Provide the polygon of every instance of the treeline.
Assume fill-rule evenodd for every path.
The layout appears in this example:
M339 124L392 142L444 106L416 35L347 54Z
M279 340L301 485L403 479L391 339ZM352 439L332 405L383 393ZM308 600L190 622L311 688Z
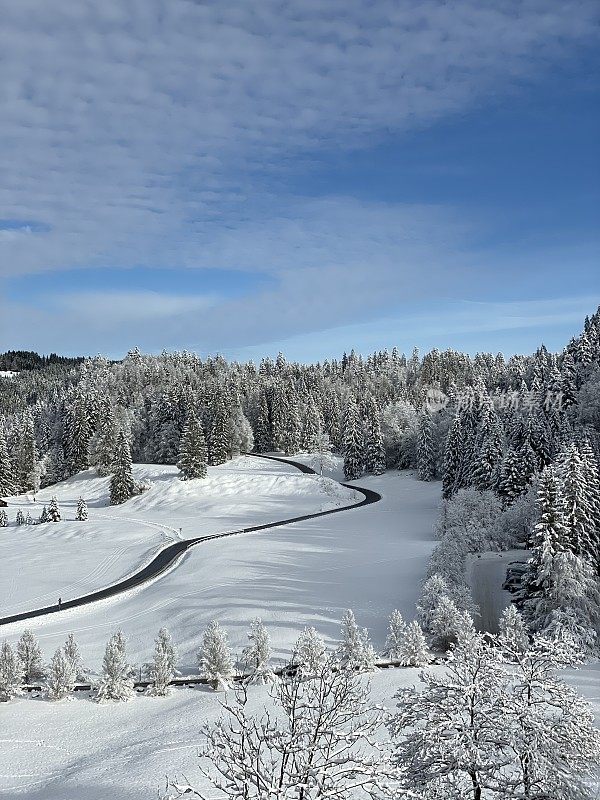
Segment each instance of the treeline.
M84 357L70 357L60 356L54 353L44 356L32 351L7 351L0 354L0 371L11 371L20 372L26 370L37 370L42 369L50 365L57 365L65 367L71 367L84 362Z

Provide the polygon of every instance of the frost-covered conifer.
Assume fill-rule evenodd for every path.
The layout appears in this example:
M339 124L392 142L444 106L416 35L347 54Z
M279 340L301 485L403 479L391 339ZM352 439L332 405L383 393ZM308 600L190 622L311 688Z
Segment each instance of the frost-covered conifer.
M22 694L23 672L23 666L18 656L7 641L4 641L0 649L0 702L6 702Z
M88 518L88 508L85 500L81 496L78 500L76 515L76 521L86 521Z
M385 644L384 655L392 660L397 660L399 657L399 651L405 636L407 626L400 611L393 610L389 619L388 632Z
M348 609L343 616L341 626L341 640L338 650L338 659L342 667L353 671L370 672L376 669L375 661L376 656L366 628L360 629L357 624L352 610Z
M13 465L9 455L7 444L3 427L0 426L0 498L9 496L14 494L17 490L16 481L16 477Z
M343 429L344 473L347 480L353 480L360 477L363 471L363 440L362 423L360 418L355 400L352 396L349 400L344 417Z
M31 630L25 629L17 644L17 653L23 669L24 680L26 684L30 684L44 677L45 671L41 650L38 642Z
M177 653L172 641L171 635L166 628L161 628L155 641L155 649L153 661L150 670L150 677L152 681L152 685L149 690L149 694L160 696L164 696L169 694L170 690L169 686L174 677L175 673L177 658Z
M505 653L520 653L525 651L529 644L529 637L525 623L521 615L514 604L510 604L502 613L499 623L499 642L500 646Z
M443 484L443 497L447 499L451 497L457 487L457 483L462 464L464 440L461 420L459 414L456 414L449 431L445 446L444 455Z
M55 496L53 496L48 507L47 513L48 521L53 522L59 522L61 519L61 514L57 499Z
M444 594L440 599L432 615L429 629L434 647L445 650L462 635L474 630L472 617L466 612L459 610L454 601Z
M328 659L327 650L324 642L317 632L314 627L305 627L295 644L292 659L292 664L297 665L304 675L310 676L319 674Z
M275 678L273 671L269 666L270 652L270 637L264 625L258 618L252 622L248 636L250 643L244 650L242 656L242 660L246 669L250 672L249 683L263 684L272 683Z
M25 517L25 524L27 525L31 525L33 524L33 520L29 512L28 511ZM44 520L40 517L40 521L47 521L47 512L46 515L46 519ZM42 518L44 515L42 511L42 513Z
M229 415L223 397L220 395L217 399L209 435L208 450L208 463L213 466L219 465L225 463L228 459L230 450L229 433Z
M26 524L25 523L25 517L22 510L20 508L17 512L16 517L16 523L18 526Z
M181 474L181 480L186 480L198 478L205 478L207 473L207 449L202 424L196 417L192 416L188 420L184 428L181 440L179 460L177 464Z
M8 516L6 512L2 509L0 509L0 527L7 527L8 525Z
M386 457L381 428L379 407L372 397L366 405L366 411L364 428L364 466L366 471L374 475L380 475L384 473L386 468Z
M270 452L273 448L271 424L266 393L263 391L261 395L256 424L255 437L255 450L260 453Z
M227 634L214 620L208 626L204 634L202 647L199 653L199 661L202 674L208 679L215 690L227 690L231 686L234 676L234 670L232 658L227 643Z
M132 463L129 443L125 433L122 429L117 437L114 461L112 467L113 473L110 482L110 499L111 505L115 505L123 503L134 496L136 489L132 471Z
M77 678L76 669L72 661L66 656L63 649L57 649L50 662L47 680L47 695L50 700L60 700L65 698L72 693Z
M421 415L419 423L419 430L417 450L417 469L420 481L430 481L434 479L435 475L435 455L433 445L432 433L433 423L432 416L428 411L424 411Z
M441 574L435 573L426 580L423 585L417 606L418 616L418 620L425 631L431 632L431 627L433 616L442 597L448 597L450 592L449 586Z
M124 643L124 638L120 632L112 636L107 644L103 661L101 678L97 686L97 702L108 701L125 701L134 696L134 686L131 667L127 661Z

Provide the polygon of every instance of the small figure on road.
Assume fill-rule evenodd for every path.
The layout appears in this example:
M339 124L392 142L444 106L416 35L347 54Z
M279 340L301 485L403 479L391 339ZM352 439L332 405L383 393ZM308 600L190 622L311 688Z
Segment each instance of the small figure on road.
M60 596L58 599L58 609L59 611L61 610L62 600Z

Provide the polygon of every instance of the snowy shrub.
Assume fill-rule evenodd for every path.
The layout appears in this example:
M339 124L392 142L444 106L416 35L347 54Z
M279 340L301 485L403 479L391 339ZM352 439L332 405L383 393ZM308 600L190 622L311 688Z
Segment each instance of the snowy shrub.
M394 770L390 762L388 746L377 735L383 725L383 713L371 705L368 687L360 677L349 671L336 669L334 664L326 663L313 678L307 678L298 670L287 680L278 681L271 690L275 709L258 718L249 711L246 686L237 687L234 703L224 705L225 716L214 724L204 728L205 743L201 749L201 773L219 792L219 796L249 800L283 799L358 800L379 796L391 783ZM170 783L169 798L205 797L205 793L186 782Z
M327 649L323 640L316 631L314 627L305 627L295 644L292 657L292 665L297 665L304 675L311 676L317 675L322 669L328 659Z
M433 612L428 630L431 635L432 646L444 651L462 635L474 630L473 619L467 612L460 610L448 596L443 595L440 599Z

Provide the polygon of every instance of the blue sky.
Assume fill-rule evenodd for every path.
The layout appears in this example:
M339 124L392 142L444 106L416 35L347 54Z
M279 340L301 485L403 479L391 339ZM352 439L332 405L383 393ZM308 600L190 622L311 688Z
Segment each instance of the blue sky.
M32 0L9 7L0 34L4 57L0 133L0 287L5 300L0 318L1 348L119 356L135 344L148 351L184 348L245 358L284 350L290 358L312 361L352 348L365 352L394 345L512 352L532 351L540 342L559 350L599 303L600 134L598 8L592 1L484 3L462 0L455 3L342 0L250 4L152 0L143 4L58 0L50 7Z

